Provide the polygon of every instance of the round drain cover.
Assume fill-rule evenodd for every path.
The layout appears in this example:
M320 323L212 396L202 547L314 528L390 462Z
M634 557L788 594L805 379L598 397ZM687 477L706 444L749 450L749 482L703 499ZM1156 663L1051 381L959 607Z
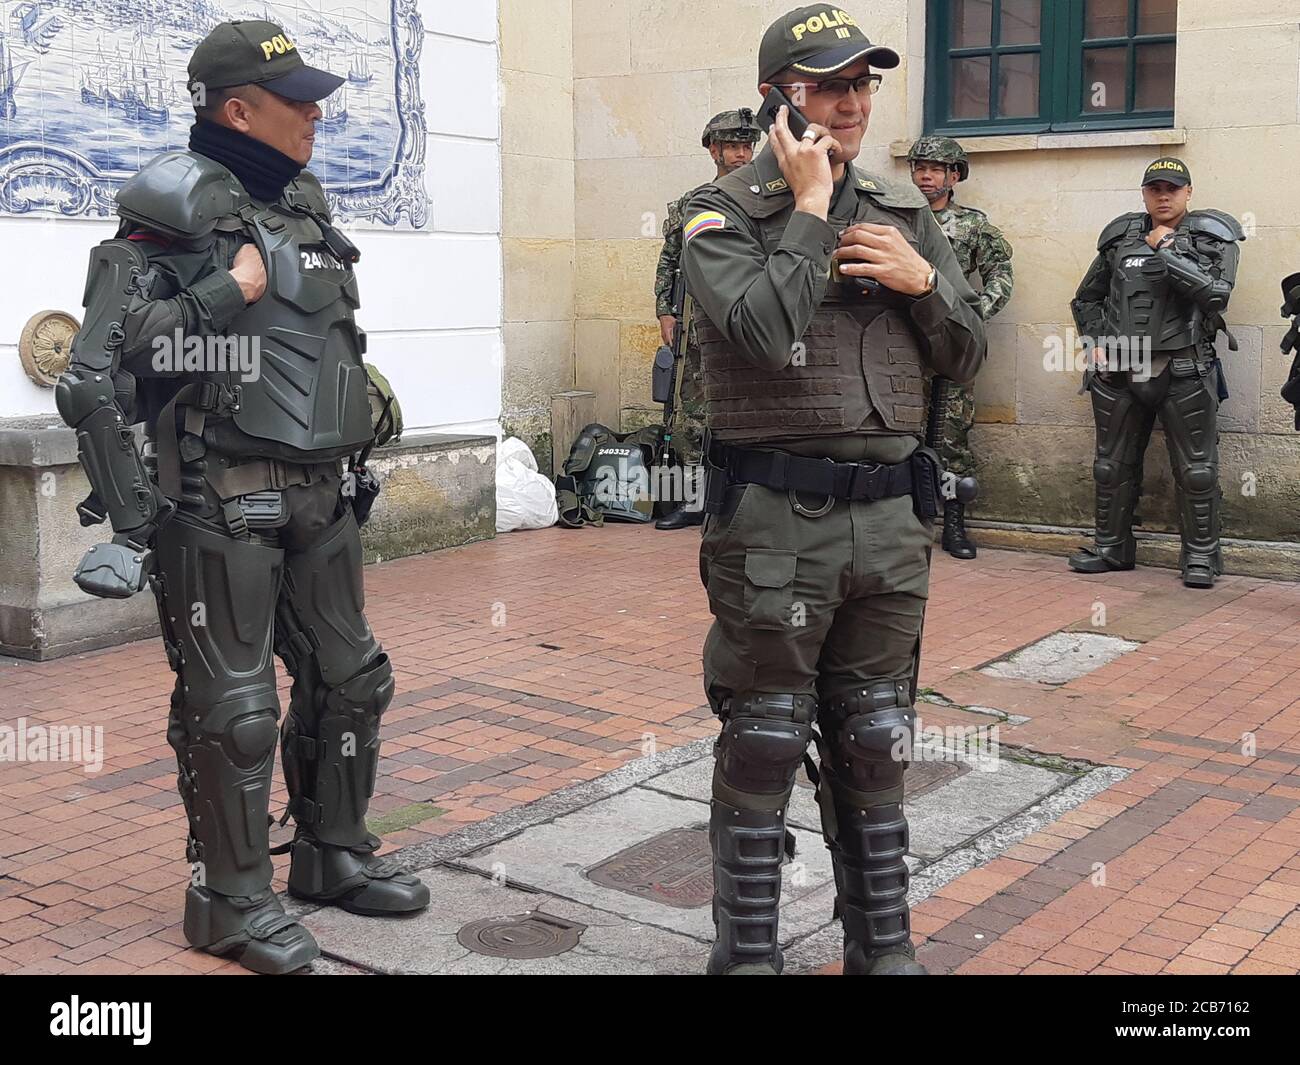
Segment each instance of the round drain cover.
M528 913L523 915L487 918L464 925L457 934L458 942L467 949L488 956L512 959L536 959L560 955L576 946L585 926L546 914Z

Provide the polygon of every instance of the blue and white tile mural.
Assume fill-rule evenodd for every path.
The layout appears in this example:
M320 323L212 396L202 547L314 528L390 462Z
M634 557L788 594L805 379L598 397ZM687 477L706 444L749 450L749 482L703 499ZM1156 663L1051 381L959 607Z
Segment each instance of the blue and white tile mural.
M112 213L112 196L123 181L159 151L186 147L193 113L186 85L186 66L195 44L218 22L243 18L266 19L283 25L309 64L347 76L346 85L326 101L311 169L323 183L337 217L352 223L422 227L428 218L424 180L425 122L417 69L424 33L415 0L292 0L288 3L245 3L229 0L0 0L0 215L106 216Z

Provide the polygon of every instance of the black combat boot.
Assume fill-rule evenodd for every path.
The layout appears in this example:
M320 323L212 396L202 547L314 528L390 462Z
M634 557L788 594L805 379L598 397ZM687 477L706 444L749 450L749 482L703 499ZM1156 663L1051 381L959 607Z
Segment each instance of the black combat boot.
M1107 573L1105 572L1135 569L1136 542L1131 536L1117 544L1095 544L1090 547L1085 547L1070 555L1068 561L1070 568L1077 572L1088 574Z
M975 559L977 552L974 543L969 539L964 524L964 504L957 500L946 500L944 504L944 515L942 539L942 547L948 553L957 559Z
M319 948L312 934L284 912L280 899L269 886L250 896L228 896L202 886L190 885L186 894L183 929L187 940L194 946L214 955L234 958L245 968L265 975L282 975L306 966L319 957Z
M704 510L691 510L684 505L679 507L655 522L655 529L670 530L702 525L704 518Z

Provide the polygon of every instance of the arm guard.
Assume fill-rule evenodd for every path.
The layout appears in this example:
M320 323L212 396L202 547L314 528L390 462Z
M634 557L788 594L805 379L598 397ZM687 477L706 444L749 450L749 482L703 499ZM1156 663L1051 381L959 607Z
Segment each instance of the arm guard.
M1096 336L1103 333L1104 302L1109 292L1112 272L1109 250L1104 250L1097 255L1079 286L1070 306L1076 329L1082 336Z
M1148 260L1148 265L1165 274L1170 285L1183 297L1191 300L1208 316L1221 315L1227 306L1235 281L1239 252L1236 244L1213 241L1198 242L1179 237L1172 246L1164 248Z
M145 254L128 240L108 240L92 249L85 296L86 322L72 344L69 367L56 384L55 397L59 414L77 433L80 461L92 488L92 496L78 508L83 524L98 523L106 514L115 532L129 535L134 544L146 545L163 502L147 474L135 443L135 436L121 403L129 409L134 380L119 369L120 351L124 336L122 322L131 299L148 283Z

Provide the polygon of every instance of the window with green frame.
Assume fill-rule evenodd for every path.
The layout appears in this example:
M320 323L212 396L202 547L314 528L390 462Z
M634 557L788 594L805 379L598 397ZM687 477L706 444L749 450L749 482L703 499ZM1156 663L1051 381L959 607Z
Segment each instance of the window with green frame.
M928 0L925 129L932 134L966 135L1170 127L1173 123L1177 0Z

